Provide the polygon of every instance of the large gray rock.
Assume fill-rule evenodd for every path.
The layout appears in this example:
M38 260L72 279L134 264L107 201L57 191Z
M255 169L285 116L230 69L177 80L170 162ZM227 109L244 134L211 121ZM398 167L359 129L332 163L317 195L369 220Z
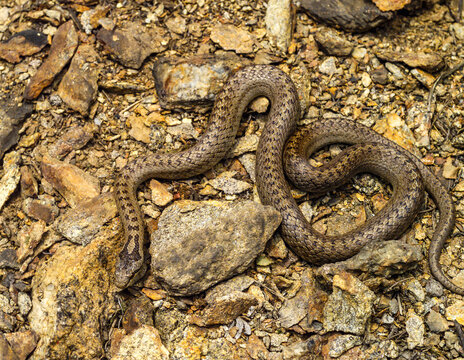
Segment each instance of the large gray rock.
M280 224L281 219L280 215L274 208L249 201L232 202L222 201L206 201L198 202L185 200L177 202L166 209L160 218L157 230L152 234L150 250L152 261L152 271L155 276L171 294L184 296L198 293L221 281L243 272L264 249L268 240Z

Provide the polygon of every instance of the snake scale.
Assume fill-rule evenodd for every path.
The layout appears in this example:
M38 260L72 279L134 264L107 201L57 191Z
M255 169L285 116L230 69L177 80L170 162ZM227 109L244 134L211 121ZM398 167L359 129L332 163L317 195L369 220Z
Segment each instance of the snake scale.
M328 119L315 121L303 130L296 131L296 123L300 115L299 99L295 85L284 72L275 67L267 65L254 65L240 69L231 76L217 96L206 131L196 143L186 150L174 153L157 153L137 158L123 169L115 181L115 196L125 235L125 243L116 263L115 282L118 287L125 288L140 276L144 261L144 232L143 219L136 198L136 191L139 184L150 178L169 179L188 178L202 173L211 168L224 157L233 144L242 115L250 102L261 95L267 97L271 104L268 118L261 135L256 155L256 170L257 188L261 201L276 208L282 215L281 231L285 241L298 256L312 264L318 264L342 260L353 256L368 242L395 238L409 226L423 202L424 188L432 197L439 210L440 218L431 240L429 251L429 267L436 279L453 292L464 294L464 290L453 283L442 271L439 260L442 249L454 226L454 206L450 194L438 178L417 158L399 146L363 125L343 119ZM291 194L284 170L284 165L287 176L299 187L317 193L322 193L341 185L358 172L371 172L389 181L394 188L392 197L380 212L356 229L339 236L326 236L315 231L303 215ZM328 164L318 168L311 167L306 157L318 148L333 143L355 144L346 149Z

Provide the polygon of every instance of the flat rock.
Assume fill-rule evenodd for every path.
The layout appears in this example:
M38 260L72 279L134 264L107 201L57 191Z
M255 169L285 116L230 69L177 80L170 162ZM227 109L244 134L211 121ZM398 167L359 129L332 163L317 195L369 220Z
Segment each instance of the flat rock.
M353 44L347 40L335 30L330 28L321 28L315 35L315 39L328 55L339 56L348 56L352 52L353 48Z
M40 194L38 199L26 198L23 203L23 209L26 215L34 219L44 221L48 224L52 223L56 217L59 213L59 210L55 204L55 200L52 196L45 194L41 195Z
M385 22L393 17L393 12L383 12L369 0L300 0L300 6L313 17L322 22L332 25L336 25L347 31L360 32L367 31L376 27Z
M35 348L39 339L36 333L30 330L23 331L3 334L8 342L19 360L26 360L27 357ZM3 358L0 354L0 359L11 359L7 357Z
M169 360L169 352L163 344L157 329L152 326L142 325L141 327L135 330L130 334L122 338L119 348L115 355L111 358L114 360Z
M0 252L0 269L8 268L15 269L19 269L19 265L17 261L17 257L16 252L14 249L6 249L1 251Z
M69 128L51 147L49 154L53 157L60 159L62 158L72 151L78 150L84 147L92 138L95 130L92 126L88 125L82 126L76 125Z
M6 41L1 43L0 44L0 58L12 63L17 63L21 61L21 56L30 56L40 51L48 44L47 35L32 29L27 30L15 34Z
M85 116L88 115L89 109L96 97L98 88L98 80L99 70L98 68L99 56L91 45L85 44L81 44L72 60L69 68L59 85L57 93L60 97L69 107Z
M316 294L320 292L320 290L316 288L314 277L312 271L308 268L301 276L301 285L300 289L293 298L286 300L278 312L280 323L285 328L290 328L297 324L307 316L309 309L310 301L307 300L311 298Z
M169 37L167 32L164 28L155 26L148 27L140 23L128 22L123 27L112 30L108 30L103 28L98 31L97 35L97 39L102 42L105 46L116 58L122 65L136 69L140 68L146 58L153 53L158 53L166 50L169 41Z
M4 334L0 333L0 359L11 360L20 360L19 356L15 353L5 337Z
M362 344L362 339L358 336L347 334L336 334L330 338L328 344L330 357L337 358L347 351L356 346Z
M48 230L44 221L40 220L36 222L32 222L29 227L29 225L24 225L24 227L20 229L17 235L17 242L19 245L17 252L18 262L23 263L25 259L33 254L35 249L41 241L45 232Z
M203 55L186 58L160 58L154 63L153 70L153 75L155 80L156 90L160 103L163 108L174 109L181 107L187 108L197 105L212 104L217 93L221 90L231 71L250 62L239 58L236 54L226 53L221 55Z
M50 85L57 74L59 74L66 64L70 61L76 50L78 45L78 36L72 21L71 19L58 28L53 38L48 57L39 68L26 87L24 93L24 98L30 100L37 98L44 88Z
M93 237L102 227L106 223L117 215L117 210L115 201L112 193L105 193L80 203L75 208L70 209L56 220L54 224L56 231L71 241L78 244L85 245L89 244Z
M250 287L254 283L254 279L246 275L242 275L236 276L226 281L219 284L208 290L206 294L205 299L208 303L213 303L214 299L218 298L235 291L243 291Z
M248 54L253 52L253 45L255 40L253 35L247 31L237 27L231 24L217 24L212 28L211 33L211 40L216 43L220 45L224 50L232 50L239 54Z
M277 228L281 220L280 214L270 206L265 206L249 201L232 202L222 201L203 201L199 202L184 200L175 203L166 209L161 216L158 223L158 229L152 234L151 239L150 251L152 259L152 272L165 289L175 295L190 295L198 293L221 281L244 271L264 249L267 241Z
M376 242L368 244L356 255L346 260L331 264L325 264L318 269L318 273L324 276L328 274L334 274L342 270L358 270L385 277L390 277L394 275L400 274L415 268L424 256L420 245L415 245L406 243L396 240Z
M446 331L449 329L449 325L447 320L446 320L444 316L437 312L432 309L429 313L426 318L426 322L429 328L432 332L436 332L438 333Z
M386 61L393 62L401 62L413 68L417 67L421 68L426 71L433 72L439 71L445 64L444 59L437 53L433 52L427 53L420 51L401 51L381 50L376 51L376 56Z
M238 194L250 189L254 186L247 182L235 179L233 176L236 173L231 171L225 171L215 178L209 181L209 184L214 188L222 191L226 194L232 195L233 194Z
M334 276L333 281L333 293L329 296L324 308L324 329L327 331L339 331L349 333L356 335L363 335L365 330L366 324L373 312L374 306L375 295L370 289L354 276L346 272L342 272Z
M22 102L19 98L12 96L1 97L0 102L0 160L2 159L5 152L18 142L19 137L18 132L23 122L33 111L33 104Z
M71 207L76 207L79 202L86 201L100 194L100 190L99 180L74 165L63 162L46 155L42 158L41 166L42 176L63 196Z
M48 359L53 360L70 358L89 359L101 358L104 354L103 341L100 337L104 332L102 326L117 309L115 294L118 290L112 283L111 279L117 255L120 250L120 230L116 220L107 231L102 231L87 247L75 246L60 246L49 260L42 262L37 270L32 282L32 296L33 308L29 315L30 327L41 337L31 359L36 360Z
M201 315L192 315L189 320L190 322L199 326L206 326L222 324L228 324L241 315L247 312L251 306L255 306L258 305L258 299L253 296L253 295L238 291L232 291L232 292L218 297L211 300L207 307L202 311Z

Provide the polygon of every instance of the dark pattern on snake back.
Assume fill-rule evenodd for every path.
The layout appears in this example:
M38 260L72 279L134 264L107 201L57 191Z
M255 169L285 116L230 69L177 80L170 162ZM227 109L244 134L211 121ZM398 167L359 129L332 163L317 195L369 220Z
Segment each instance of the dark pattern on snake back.
M293 136L300 113L299 101L295 85L285 73L272 66L258 65L241 69L231 77L217 96L206 131L196 144L184 151L166 154L160 153L138 158L126 166L115 181L115 195L126 239L116 265L115 282L122 289L136 279L145 258L143 252L144 232L143 220L136 198L136 190L139 184L150 178L169 179L187 178L202 173L211 168L224 157L233 144L241 117L248 104L256 97L266 96L271 104L269 115L260 139L256 156L256 175L258 192L263 203L274 206L282 215L281 231L286 242L294 252L309 263L318 264L342 260L354 255L368 242L396 238L411 222L416 215L423 200L423 187L429 192L436 204L440 213L440 219L431 241L429 252L429 263L432 274L448 289L463 295L464 290L455 285L443 272L439 264L440 253L454 226L454 207L450 194L438 178L415 156L365 126L343 119L317 120L304 130L298 131ZM316 193L325 192L342 184L358 172L372 172L389 181L393 186L394 191L391 199L381 211L361 226L341 236L326 236L315 231L302 214L291 194L283 169L283 158L284 146L290 137L286 149L285 166L288 176L299 186ZM338 142L356 145L346 149L329 164L317 169L310 167L306 156L321 146ZM314 180L305 181L312 172Z

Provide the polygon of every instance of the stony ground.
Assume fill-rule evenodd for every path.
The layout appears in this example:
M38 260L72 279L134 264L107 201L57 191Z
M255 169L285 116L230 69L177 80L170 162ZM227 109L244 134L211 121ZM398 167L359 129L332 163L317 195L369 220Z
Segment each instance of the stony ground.
M386 24L361 34L346 33L313 20L305 9L305 3L246 1L128 1L101 3L81 0L74 3L0 0L0 153L3 163L0 174L0 359L260 359L463 359L464 299L449 292L431 277L427 264L427 249L439 215L432 200L427 199L422 212L401 239L372 244L350 260L317 268L307 264L289 250L276 230L280 219L274 210L260 205L254 184L254 153L264 123L268 104L258 98L243 118L237 140L229 155L205 174L187 180L149 181L138 189L138 197L151 237L152 268L144 278L122 292L113 285L114 262L121 247L121 229L111 191L115 175L130 161L150 151L177 151L194 143L205 130L212 101L231 71L249 63L274 64L289 74L297 85L304 113L299 125L324 117L345 116L370 127L411 151L443 179L454 197L457 213L456 228L440 259L446 273L464 287L462 221L464 217L462 71L456 71L437 85L431 102L428 94L439 74L463 61L464 25L456 21L456 10L439 1L418 2L394 15ZM376 213L391 197L390 185L371 175L358 175L345 187L315 199L297 190L293 194L316 229L327 234L345 233ZM318 152L310 162L320 165L340 152L343 146L335 145Z

